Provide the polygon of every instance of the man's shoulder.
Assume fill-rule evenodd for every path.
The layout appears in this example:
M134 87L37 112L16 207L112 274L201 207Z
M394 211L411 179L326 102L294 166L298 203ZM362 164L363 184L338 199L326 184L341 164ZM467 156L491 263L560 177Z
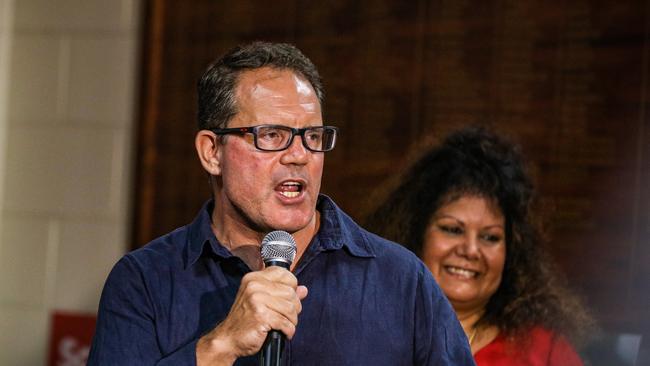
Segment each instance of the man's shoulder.
M352 241L355 245L363 248L380 260L390 260L397 264L404 264L415 265L419 267L421 262L416 255L401 245L368 231L361 226L351 217L335 204L333 200L327 196L321 195L322 204L326 205L329 220L336 220L341 231L341 236L347 240Z
M378 259L390 261L396 265L405 265L410 267L414 267L419 270L423 270L424 266L420 259L412 252L403 246L364 229L360 228L361 232L376 255Z
M368 231L350 219L346 224L348 233L350 234L350 240L354 241L356 245L365 247L367 251L373 254L374 259L380 262L385 262L396 269L409 270L414 270L418 272L423 272L425 268L421 261L416 255L406 248L398 243L394 242Z
M145 245L126 254L122 259L137 263L138 266L144 269L150 269L150 267L159 268L164 266L165 264L170 265L178 264L182 259L182 255L187 244L188 238L188 225L178 228L173 231L154 239Z

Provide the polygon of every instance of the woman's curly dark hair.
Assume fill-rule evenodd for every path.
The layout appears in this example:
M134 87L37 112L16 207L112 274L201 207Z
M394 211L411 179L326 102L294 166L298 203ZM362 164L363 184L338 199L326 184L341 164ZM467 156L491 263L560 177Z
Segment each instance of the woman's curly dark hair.
M365 225L369 230L404 245L416 254L421 255L425 232L433 215L440 207L465 195L474 195L496 202L506 220L506 259L500 285L487 304L479 325L495 325L512 340L534 326L541 326L564 335L575 344L580 344L593 322L576 295L569 291L543 246L540 227L533 214L533 205L536 199L533 185L525 170L525 165L517 146L506 141L487 129L480 127L468 127L453 133L439 146L431 148L413 164L399 184L367 219Z

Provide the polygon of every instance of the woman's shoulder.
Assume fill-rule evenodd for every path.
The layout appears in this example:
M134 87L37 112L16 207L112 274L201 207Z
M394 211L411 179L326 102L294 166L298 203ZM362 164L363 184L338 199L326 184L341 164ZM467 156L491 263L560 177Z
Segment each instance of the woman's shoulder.
M535 326L530 329L527 333L527 337L531 342L550 347L557 341L565 338L555 332L541 326Z
M534 366L540 365L557 366L582 366L583 363L575 350L565 337L557 333L540 326L535 326L528 331L521 334L514 339L509 339L501 334L495 338L492 342L475 354L475 359L478 366L505 365L519 365L524 364Z
M573 347L565 336L540 326L532 327L529 335L532 348L536 346L545 350L547 350L551 354L573 354L577 355Z

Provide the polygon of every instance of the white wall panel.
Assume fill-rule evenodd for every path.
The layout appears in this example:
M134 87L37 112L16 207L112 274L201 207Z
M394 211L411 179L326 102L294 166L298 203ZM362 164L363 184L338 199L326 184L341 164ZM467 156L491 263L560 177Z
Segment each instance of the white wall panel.
M25 308L35 309L45 305L47 285L46 279L48 266L47 261L49 238L49 219L22 215L17 217L4 213L3 231L0 237L2 244L0 258L0 306L21 306Z
M53 29L79 32L90 31L110 31L135 32L137 25L137 0L18 0L16 4L16 29L47 30Z
M138 30L140 1L136 0L0 0L0 344L0 366L45 364L51 313L57 311L89 313L95 311L103 283L113 265L126 250L133 132Z
M66 96L65 85L61 85L62 68L67 68L67 65L61 65L61 61L67 57L61 52L66 52L65 43L60 37L53 35L16 34L13 41L11 64L9 103L9 124L18 125L32 124L39 125L55 124L63 112Z
M54 302L54 307L58 309L72 309L92 313L96 311L103 283L110 270L126 249L124 241L125 231L123 225L116 223L106 223L89 220L69 220L61 226L56 276L56 288Z
M89 124L115 124L124 125L131 122L132 116L134 78L135 40L111 37L98 39L90 39L82 37L73 39L71 43L71 51L69 117L72 121L82 121Z
M3 308L0 312L0 350L0 365L5 366L39 366L45 364L45 357L47 350L47 339L49 331L47 327L49 316L44 310L40 309Z
M10 128L7 157L6 194L6 209L14 211L42 212L59 215L93 215L106 218L117 216L117 212L111 211L111 201L119 198L112 196L112 166L114 142L112 130L102 129L88 129L70 127L60 128L45 126L41 128Z

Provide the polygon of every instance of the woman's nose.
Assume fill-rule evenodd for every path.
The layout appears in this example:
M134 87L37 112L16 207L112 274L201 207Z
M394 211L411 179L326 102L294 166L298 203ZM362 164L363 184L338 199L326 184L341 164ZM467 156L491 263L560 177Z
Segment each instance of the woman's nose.
M478 236L469 233L462 238L462 243L458 246L459 254L465 257L472 259L478 257L480 252L479 249Z

